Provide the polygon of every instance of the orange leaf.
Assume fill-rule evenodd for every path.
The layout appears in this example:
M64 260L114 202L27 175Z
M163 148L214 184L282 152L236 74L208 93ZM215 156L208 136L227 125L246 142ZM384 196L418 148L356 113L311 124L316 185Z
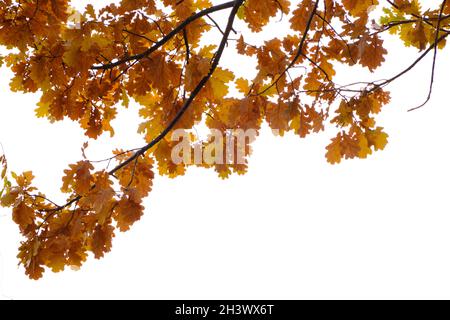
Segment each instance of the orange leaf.
M34 224L35 214L34 210L22 201L13 209L13 213L12 217L14 222L19 225L19 226L21 230L22 231L26 230L28 226Z
M110 225L97 225L94 230L90 243L90 250L93 252L96 259L103 257L105 253L110 251L112 247L112 239L114 236L114 228Z
M121 231L125 231L129 230L130 226L140 219L143 214L144 207L141 205L141 201L138 195L133 194L134 190L123 196L115 208L114 214L114 218L117 222L117 226Z

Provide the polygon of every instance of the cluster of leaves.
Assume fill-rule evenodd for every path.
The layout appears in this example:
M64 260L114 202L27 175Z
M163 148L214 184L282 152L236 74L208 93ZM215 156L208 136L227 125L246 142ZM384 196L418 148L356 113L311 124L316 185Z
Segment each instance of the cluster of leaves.
M90 251L97 259L109 251L116 230L125 231L143 215L142 199L151 191L154 165L160 174L175 177L185 173L187 164L172 163L171 152L174 142L168 138L174 129L182 129L192 135L192 144L208 144L190 132L198 122L225 134L231 129L260 129L264 122L281 134L292 132L301 137L324 130L327 124L335 126L338 132L327 148L326 157L330 163L338 163L344 158L363 158L385 147L388 136L376 122L376 116L391 99L385 87L411 69L427 54L443 47L449 33L450 1L425 11L418 1L395 0L386 2L379 24L374 22L382 8L378 0L304 0L291 3L287 0L235 0L214 5L208 0L124 0L97 10L89 4L81 14L71 8L69 0L0 0L0 44L11 50L0 61L12 70L11 91L41 93L35 115L54 122L68 118L79 123L86 136L94 140L104 133L115 134L111 122L122 109L130 107L131 98L140 105L139 113L143 120L137 127L147 142L144 147L131 151L115 151L109 162L117 165L109 172L85 158L65 170L61 191L67 194L67 204L57 205L33 186L33 173L11 174L15 183L6 183L0 199L1 206L12 207L12 215L24 237L18 256L28 275L35 280L41 277L45 267L59 272L67 266L80 267ZM383 64L387 52L381 35L385 32L395 34L407 45L424 52L407 69L387 80L337 85L335 63L375 70ZM219 65L228 43L228 49L255 62L256 76L248 79L237 78L233 71ZM260 44L251 43L253 34L266 31L268 24L280 16L289 20L290 28ZM247 171L246 163L202 164L213 169L224 179L234 172L241 174ZM227 11L228 22L223 27L214 19L214 15ZM7 181L6 170L1 176Z
M28 239L21 244L19 255L20 263L24 265L28 276L34 279L40 278L45 269L41 266L48 266L53 272L63 271L66 265L78 269L86 259L89 251L93 253L96 258L100 258L111 249L114 230L127 231L134 222L140 219L143 213L142 199L148 195L151 190L154 175L152 170L153 164L150 157L137 158L134 165L123 169L115 175L117 182L111 180L112 176L104 171L93 172L94 166L88 161L84 160L70 166L63 178L62 192L77 196L70 200L73 204L64 206L59 206L49 200L33 186L33 172L25 172L20 175L12 173L15 182L15 186L7 185L5 194L0 201L2 206L13 206L12 218L18 225L22 234ZM116 151L117 159L123 159L132 155L128 152L120 152ZM118 192L114 187L119 186Z

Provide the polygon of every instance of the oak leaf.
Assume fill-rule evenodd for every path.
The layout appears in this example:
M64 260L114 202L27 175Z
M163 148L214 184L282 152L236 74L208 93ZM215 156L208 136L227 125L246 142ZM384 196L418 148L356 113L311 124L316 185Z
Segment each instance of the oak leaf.
M101 225L97 225L94 230L92 234L92 238L90 240L89 248L94 254L95 258L99 259L104 256L104 254L110 251L112 247L112 240L114 236L114 227L107 224L102 226Z

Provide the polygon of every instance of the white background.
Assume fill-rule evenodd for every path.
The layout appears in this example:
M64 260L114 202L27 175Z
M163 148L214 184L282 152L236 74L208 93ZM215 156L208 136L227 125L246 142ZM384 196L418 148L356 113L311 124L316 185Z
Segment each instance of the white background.
M276 138L266 129L257 140L248 175L222 181L211 171L191 169L186 176L172 180L156 176L153 190L146 203L146 214L130 231L115 238L113 250L102 260L90 259L79 272L68 270L57 275L47 271L40 281L29 280L18 266L16 257L20 236L8 210L0 209L0 299L41 298L251 299L382 298L450 298L450 235L449 184L450 178L448 72L450 66L449 49L440 53L436 83L432 100L423 110L407 114L407 109L421 103L426 96L429 83L430 59L425 60L412 72L391 86L393 99L379 120L391 137L387 149L365 160L348 161L335 167L327 164L323 155L331 134L327 132L302 140L293 136ZM12 170L19 172L32 169L37 177L36 183L46 193L62 201L59 191L62 172L68 164L80 160L80 148L85 139L77 125L69 121L52 124L34 117L34 108L39 96L10 93L8 83L12 73L2 67L0 81L0 140L4 147ZM89 148L88 158L101 158L108 156L112 148L141 146L143 141L136 133L136 106L116 120L116 138L103 137ZM413 49L404 49L398 41L390 39L388 62L380 72L385 77L396 73L408 65L418 53ZM361 79L365 74L343 68L345 76L338 79L343 83ZM89 1L75 1L82 6Z

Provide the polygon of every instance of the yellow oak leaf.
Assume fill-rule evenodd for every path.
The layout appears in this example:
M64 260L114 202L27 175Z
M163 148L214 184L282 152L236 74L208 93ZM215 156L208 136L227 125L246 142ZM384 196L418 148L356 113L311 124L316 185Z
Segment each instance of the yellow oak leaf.
M63 185L60 190L65 193L68 193L72 191L79 195L87 194L90 190L94 180L90 172L90 171L94 169L93 165L89 161L81 161L75 164L70 165L70 169L64 170L65 175L63 178Z
M234 73L228 70L220 68L217 68L210 80L210 83L213 91L214 97L215 98L220 100L224 98L228 93L229 88L228 87L227 83L234 80Z
M13 208L13 213L12 218L15 223L18 224L21 230L22 231L26 230L28 226L33 224L34 223L35 215L35 211L28 205L23 201Z
M368 131L367 135L367 139L370 146L373 146L376 151L379 150L383 150L387 144L388 143L388 139L389 135L384 132L383 133L383 128L379 127L374 130L372 130Z
M372 154L372 151L369 146L367 137L364 134L360 133L362 134L357 135L358 144L359 148L358 157L363 159L368 157L368 156Z
M342 158L341 147L341 143L342 135L338 133L338 136L332 139L331 143L326 147L327 150L326 155L327 161L331 164L337 164L341 162Z
M342 0L342 3L346 9L350 12L351 15L355 16L359 16L367 14L371 9L374 6L379 4L378 0Z
M236 86L239 91L240 92L246 95L249 94L250 90L250 86L248 80L241 78L239 78L235 81L236 85Z

